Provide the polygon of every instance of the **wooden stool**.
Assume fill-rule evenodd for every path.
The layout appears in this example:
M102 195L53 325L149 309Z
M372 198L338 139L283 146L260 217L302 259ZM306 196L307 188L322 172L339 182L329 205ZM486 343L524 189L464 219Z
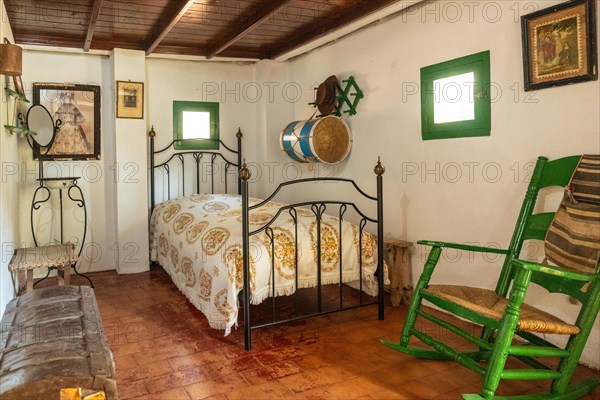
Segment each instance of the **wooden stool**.
M388 267L388 271L390 282L390 286L386 285L385 290L390 292L390 299L393 307L397 307L401 304L409 304L412 293L412 275L409 263L409 249L412 244L411 242L384 237L384 259Z
M39 247L21 248L16 249L9 265L9 271L12 273L17 273L18 278L19 294L33 290L33 270L36 268L48 268L48 273L53 269L58 269L58 285L69 285L71 269L71 267L77 263L78 258L75 254L75 244L71 243L66 244L43 246Z

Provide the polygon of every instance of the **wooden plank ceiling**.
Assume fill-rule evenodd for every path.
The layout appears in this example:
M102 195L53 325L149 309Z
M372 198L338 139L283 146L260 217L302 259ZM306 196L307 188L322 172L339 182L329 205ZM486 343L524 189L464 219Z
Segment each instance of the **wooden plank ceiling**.
M17 44L23 44L103 50L118 48L141 50L151 53L222 57L261 59L275 58L400 0L271 0L100 0L5 0L8 17Z

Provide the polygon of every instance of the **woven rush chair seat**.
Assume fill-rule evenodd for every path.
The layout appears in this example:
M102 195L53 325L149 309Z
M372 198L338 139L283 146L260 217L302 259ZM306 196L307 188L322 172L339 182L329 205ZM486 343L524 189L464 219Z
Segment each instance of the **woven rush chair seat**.
M500 321L502 317L509 300L506 298L499 296L492 290L483 289L474 287L451 285L431 285L427 288L420 291L425 295L429 295L437 297L456 304L467 309L478 313L490 318ZM580 333L577 326L569 324L554 316L524 303L521 306L521 310L518 323L518 329L522 331L555 334L566 334L571 335Z

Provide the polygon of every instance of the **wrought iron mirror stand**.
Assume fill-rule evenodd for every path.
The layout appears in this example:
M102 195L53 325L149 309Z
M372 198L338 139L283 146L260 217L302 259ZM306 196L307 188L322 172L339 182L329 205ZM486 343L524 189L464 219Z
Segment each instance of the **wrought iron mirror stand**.
M60 229L60 243L64 245L63 190L67 190L67 197L79 207L83 209L84 217L83 233L78 254L78 260L82 254L87 232L87 209L82 191L76 181L81 177L58 177L48 178L44 177L43 160L50 150L54 141L57 130L63 122L59 118L55 124L48 110L42 105L33 105L27 112L24 122L27 131L26 139L33 152L35 146L39 147L39 176L37 180L39 184L34 193L30 211L30 220L32 236L36 247L38 247L38 241L35 233L34 220L34 213L41 208L42 204L48 202L51 197L51 190L58 190L59 195ZM92 280L87 276L78 272L76 262L72 267L76 275L85 277L93 288ZM50 267L45 277L36 282L36 284L48 278L54 267ZM23 122L21 113L18 118ZM38 194L44 196L38 200Z

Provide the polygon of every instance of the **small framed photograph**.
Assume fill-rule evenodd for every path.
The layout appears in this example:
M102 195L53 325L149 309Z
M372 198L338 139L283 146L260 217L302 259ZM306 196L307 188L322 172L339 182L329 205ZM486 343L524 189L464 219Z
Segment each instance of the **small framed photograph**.
M594 0L574 0L548 8L521 17L524 67L524 87L527 91L593 80L597 80L597 56L595 7Z
M117 81L117 112L116 114L117 118L124 118L141 119L143 118L144 104L144 95L143 90L144 84L141 82L121 81Z
M47 153L45 148L41 149L34 145L34 158L38 158L41 152L45 160L100 160L101 134L100 124L101 120L101 111L100 86L93 85L44 83L33 83L33 103L44 105L58 127L54 141Z

